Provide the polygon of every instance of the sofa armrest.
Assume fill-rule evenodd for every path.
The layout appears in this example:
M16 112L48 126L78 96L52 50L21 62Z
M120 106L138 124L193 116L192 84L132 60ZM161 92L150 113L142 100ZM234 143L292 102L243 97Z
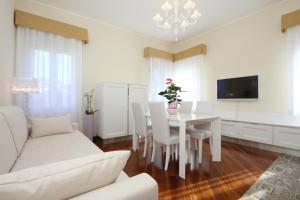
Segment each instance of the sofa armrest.
M156 182L152 177L145 173L143 173L138 175L122 181L113 183L113 184L97 189L70 199L71 200L97 200L101 199L118 200L158 200L158 186Z
M79 131L79 124L77 122L73 122L72 125L73 130L75 130Z

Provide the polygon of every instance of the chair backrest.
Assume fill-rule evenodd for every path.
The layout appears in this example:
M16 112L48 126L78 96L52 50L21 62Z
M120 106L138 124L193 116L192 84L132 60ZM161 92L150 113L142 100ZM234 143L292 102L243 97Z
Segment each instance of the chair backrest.
M211 102L207 101L198 101L196 107L195 113L198 114L212 114L214 112L213 108L213 104Z
M169 125L167 117L167 115L164 103L160 103L154 102L156 103L149 103L149 107L151 118L152 125L153 139L155 141L164 144L169 144L170 140L170 132Z
M181 102L179 110L179 113L187 114L191 114L192 112L193 102L191 101L184 101L182 102Z
M135 126L135 133L139 135L146 136L147 136L147 125L144 114L142 107L140 103L132 103L131 105L133 113L134 122Z

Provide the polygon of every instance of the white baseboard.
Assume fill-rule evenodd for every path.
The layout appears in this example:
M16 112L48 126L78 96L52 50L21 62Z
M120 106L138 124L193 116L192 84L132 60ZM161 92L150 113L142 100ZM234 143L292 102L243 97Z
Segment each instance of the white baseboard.
M277 146L255 142L240 139L224 136L222 136L222 140L225 141L234 143L242 145L256 148L270 151L279 153L292 155L295 156L300 157L300 151Z

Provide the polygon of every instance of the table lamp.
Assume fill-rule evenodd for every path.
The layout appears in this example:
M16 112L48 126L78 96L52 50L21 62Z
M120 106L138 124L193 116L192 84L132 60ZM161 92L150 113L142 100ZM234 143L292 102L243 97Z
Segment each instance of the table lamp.
M23 107L26 117L29 118L30 114L29 106L30 98L30 94L39 92L38 83L37 79L33 78L14 78L12 84L12 93L19 93L24 95L24 102Z

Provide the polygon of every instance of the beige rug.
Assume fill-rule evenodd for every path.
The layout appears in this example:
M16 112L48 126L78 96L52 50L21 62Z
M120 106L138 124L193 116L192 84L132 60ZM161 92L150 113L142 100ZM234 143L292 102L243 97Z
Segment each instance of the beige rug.
M239 200L300 200L300 158L292 156L286 155L282 155L275 161L272 164L261 176L257 181Z

